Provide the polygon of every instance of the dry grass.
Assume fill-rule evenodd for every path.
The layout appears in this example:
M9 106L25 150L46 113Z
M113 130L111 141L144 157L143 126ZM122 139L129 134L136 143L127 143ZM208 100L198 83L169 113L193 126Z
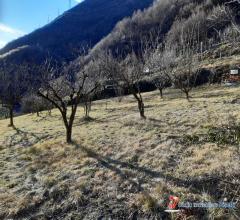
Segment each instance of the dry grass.
M222 199L227 195L220 180L211 184L208 180L218 178L227 179L234 176L239 177L239 156L234 146L218 146L212 143L185 144L182 140L185 135L200 135L206 133L209 126L220 126L229 122L229 118L234 118L235 122L240 122L240 105L229 103L240 94L240 88L227 88L215 86L209 88L203 87L196 89L192 94L192 101L188 103L178 91L171 89L167 90L164 100L160 100L157 92L153 92L144 94L147 120L140 120L136 104L132 97L126 97L119 103L116 98L94 102L91 113L92 121L82 121L83 112L80 107L75 121L73 133L74 145L65 145L65 132L63 124L57 111L53 111L52 118L44 112L38 117L34 115L27 115L15 118L16 129L8 128L8 120L0 120L0 164L2 168L0 172L0 218L23 217L31 215L43 218L51 217L95 219L102 215L114 218L122 218L131 215L135 209L139 209L142 216L157 215L163 209L163 205L170 193L180 196L182 200L190 200L201 201L203 191L213 201ZM203 214L212 218L232 214L229 210L203 212ZM235 199L239 199L239 192L235 192ZM109 213L107 206L115 212ZM234 193L230 192L229 201Z

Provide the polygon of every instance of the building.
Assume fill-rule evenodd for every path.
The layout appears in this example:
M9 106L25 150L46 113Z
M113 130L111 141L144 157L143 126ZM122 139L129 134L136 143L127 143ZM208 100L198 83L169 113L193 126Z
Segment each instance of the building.
M240 67L238 66L236 67L234 67L230 69L229 73L223 75L222 80L223 83L228 84L233 84L240 83Z

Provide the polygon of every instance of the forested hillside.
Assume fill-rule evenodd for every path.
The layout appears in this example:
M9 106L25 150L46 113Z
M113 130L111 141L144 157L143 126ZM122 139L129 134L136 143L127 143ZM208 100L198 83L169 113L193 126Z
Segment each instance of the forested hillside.
M150 38L152 40L158 39L157 40L165 44L175 45L181 41L180 37L182 33L197 26L198 31L195 31L194 41L195 40L202 43L202 50L208 50L212 45L223 41L230 40L232 41L238 37L237 31L235 25L239 23L240 19L239 11L240 9L239 5L237 1L221 0L160 0L155 2L153 6L143 11L138 11L130 18L126 18L119 22L111 33L94 47L93 53L105 49L112 49L113 51L128 50L133 44L135 49L140 49L143 41Z

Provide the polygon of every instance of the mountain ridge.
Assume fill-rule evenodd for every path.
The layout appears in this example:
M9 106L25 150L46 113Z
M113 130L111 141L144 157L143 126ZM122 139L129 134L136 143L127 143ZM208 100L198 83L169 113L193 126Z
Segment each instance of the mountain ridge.
M0 54L3 54L19 47L26 45L40 47L48 52L53 56L58 56L64 60L72 60L77 57L72 51L73 48L77 48L87 44L92 47L104 37L113 29L117 22L124 18L132 15L134 11L146 8L152 4L153 0L146 0L142 1L134 0L127 0L123 1L119 0L86 0L74 7L43 27L36 30L31 33L9 43L2 49L0 50Z

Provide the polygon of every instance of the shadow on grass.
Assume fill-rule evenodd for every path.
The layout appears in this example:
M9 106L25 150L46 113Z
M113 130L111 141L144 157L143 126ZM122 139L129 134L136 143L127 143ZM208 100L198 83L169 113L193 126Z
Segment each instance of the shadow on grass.
M114 172L118 175L124 180L127 180L136 187L137 192L145 190L140 186L148 181L153 181L152 178L160 178L164 181L174 184L176 186L181 187L188 188L191 192L200 194L207 191L213 198L219 198L221 191L216 187L221 181L219 177L208 178L196 179L182 179L174 177L170 175L164 174L158 171L152 170L152 169L127 162L122 161L113 159L112 158L103 156L88 148L80 145L73 141L73 145L77 148L82 150L87 153L88 156L92 158L97 160L101 165L110 170ZM137 182L132 179L124 174L121 168L123 168L135 171L139 174L144 175L137 179L140 180Z
M57 119L57 120L61 119L61 116L51 114L50 116L47 112L47 114L40 113L36 118L34 121L40 122L43 121L47 121L45 120L49 121L49 119Z
M121 124L123 123L118 120L120 117L119 115L115 115L110 117L94 118L91 117L87 118L84 117L77 121L76 122L75 126L76 125L86 125L91 123L102 124L112 122L112 121L117 122L120 124Z
M43 133L38 133L28 132L15 127L14 125L13 129L17 132L8 138L10 138L10 141L9 145L10 147L16 145L20 144L25 147L26 146L30 146L38 142L47 137L49 136Z

